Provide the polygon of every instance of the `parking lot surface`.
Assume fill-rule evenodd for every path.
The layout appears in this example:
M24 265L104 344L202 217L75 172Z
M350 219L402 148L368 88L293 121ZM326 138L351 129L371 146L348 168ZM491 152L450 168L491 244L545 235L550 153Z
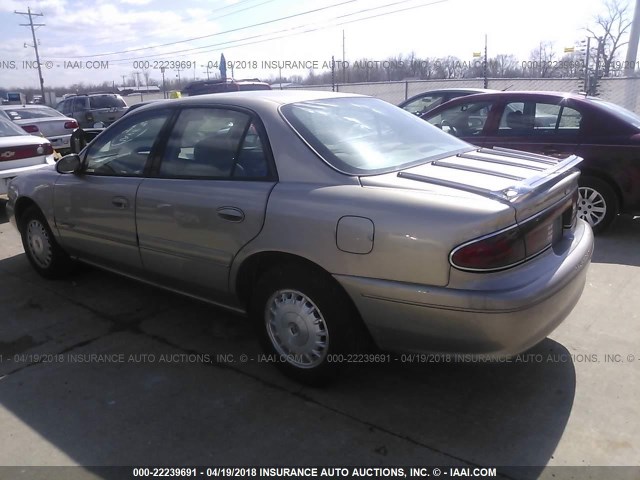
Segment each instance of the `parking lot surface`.
M223 310L87 267L65 281L42 280L28 265L17 231L9 223L0 200L0 445L0 465L395 465L532 466L529 470L513 470L511 478L553 478L553 470L543 466L640 465L640 384L637 380L640 369L640 248L640 220L622 216L608 233L596 238L596 250L583 297L568 319L545 341L508 363L476 364L454 362L432 356L411 363L397 354L393 362L351 366L339 381L323 389L305 387L285 379L261 353L248 320Z

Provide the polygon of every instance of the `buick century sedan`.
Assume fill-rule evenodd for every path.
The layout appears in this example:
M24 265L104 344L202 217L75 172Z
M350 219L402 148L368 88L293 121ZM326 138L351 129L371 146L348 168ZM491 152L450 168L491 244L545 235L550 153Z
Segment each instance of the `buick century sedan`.
M569 314L582 293L593 246L592 228L577 217L579 156L562 160L505 149L479 149L388 103L370 97L320 92L262 91L217 94L149 104L123 117L77 154L68 155L52 166L12 180L7 211L21 233L27 258L35 270L49 279L68 274L77 260L249 315L256 324L263 347L286 373L303 382L322 382L343 366L334 359L372 344L389 351L462 353L484 357L503 357L520 353L544 339Z

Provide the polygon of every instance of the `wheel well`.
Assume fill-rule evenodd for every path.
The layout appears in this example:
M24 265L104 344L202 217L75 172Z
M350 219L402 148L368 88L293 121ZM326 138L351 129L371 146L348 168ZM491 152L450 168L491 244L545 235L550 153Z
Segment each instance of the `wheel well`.
M39 208L35 202L31 199L27 197L22 197L17 200L14 209L14 215L16 220L16 224L19 230L22 222L22 216L27 209L32 206L36 206L36 208Z
M609 185L616 195L621 209L623 204L623 199L622 192L616 182L612 180L609 176L603 173L587 169L585 170L581 170L581 177L591 177L596 178L605 182Z
M253 286L263 273L272 268L277 266L292 265L297 265L313 271L315 274L324 276L329 281L334 283L340 291L344 293L346 299L351 307L354 316L363 334L361 338L362 344L358 348L368 349L375 344L352 299L339 282L326 270L312 261L298 255L274 251L257 253L246 259L240 267L236 281L236 294L242 305L248 307L251 298L251 294Z
M303 257L293 254L271 251L269 252L261 252L253 255L245 260L240 267L236 281L236 293L240 301L244 305L248 305L250 298L252 287L262 274L274 267L287 264L287 265L296 264L315 271L319 274L329 277L334 281L329 272L313 262Z

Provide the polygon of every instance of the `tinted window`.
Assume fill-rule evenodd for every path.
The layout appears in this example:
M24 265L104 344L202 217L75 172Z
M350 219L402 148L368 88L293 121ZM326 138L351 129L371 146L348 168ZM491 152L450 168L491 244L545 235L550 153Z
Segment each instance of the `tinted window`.
M423 114L431 110L437 106L441 104L443 99L441 95L426 95L414 100L403 106L403 110L404 109L414 114L419 115Z
M72 111L77 112L77 111L86 110L87 108L86 104L87 98L88 97L76 97L71 100L72 104Z
M10 121L0 117L0 137L12 136L23 135L27 135L27 133L21 128L14 124Z
M89 97L90 109L115 108L121 108L126 107L126 104L122 98L118 96L114 95L98 95Z
M13 110L5 110L4 112L13 120L28 119L41 118L62 117L63 115L59 112L53 109L45 107L39 108L24 108Z
M440 131L414 115L379 99L371 98L346 98L328 99L296 103L283 106L282 113L302 138L327 162L340 171L351 175L373 174L393 171L434 160L443 156L472 149L470 145Z
M94 144L90 146L86 159L86 174L129 176L141 176L153 146L160 131L169 116L169 111L153 111L130 117L124 122L115 125L98 138Z
M468 102L443 110L440 114L428 119L430 123L455 136L462 137L478 135L481 133L488 118L492 103L486 102Z
M195 108L182 110L170 137L160 167L159 176L167 178L210 178L214 179L249 178L260 178L268 176L269 170L263 142L249 115L245 113L227 109Z
M503 135L550 135L562 133L577 133L580 126L582 117L580 113L574 109L553 103L535 102L513 102L507 104L500 120L499 133Z

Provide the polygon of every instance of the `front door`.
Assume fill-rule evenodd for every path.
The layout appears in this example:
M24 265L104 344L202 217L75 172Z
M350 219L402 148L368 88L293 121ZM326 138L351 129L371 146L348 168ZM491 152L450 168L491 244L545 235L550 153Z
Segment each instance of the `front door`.
M156 111L152 113L135 115L105 132L96 142L89 147L83 160L83 174L60 175L54 189L54 212L56 224L61 236L60 242L69 253L109 268L136 273L140 271L141 263L137 243L135 213L135 202L137 190L143 180L146 166L160 131L170 115L170 111Z

